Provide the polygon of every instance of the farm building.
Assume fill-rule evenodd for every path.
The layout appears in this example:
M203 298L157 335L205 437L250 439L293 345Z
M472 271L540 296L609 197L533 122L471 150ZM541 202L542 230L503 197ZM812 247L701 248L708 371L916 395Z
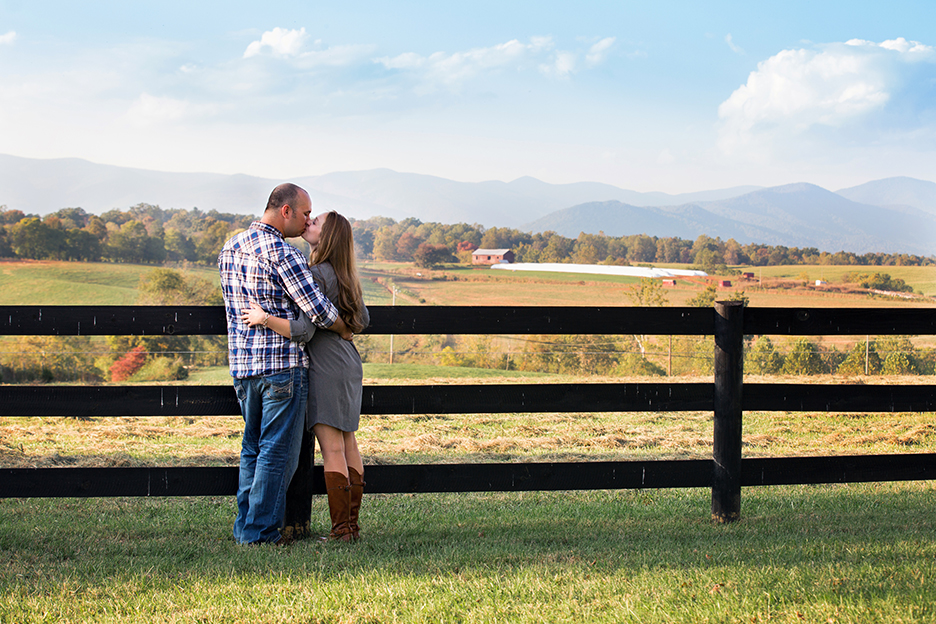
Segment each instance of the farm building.
M731 287L732 285L731 281L729 280L719 280L718 285L720 287Z
M472 264L477 265L487 265L505 263L510 263L514 262L515 257L513 253L510 249L477 249L472 252Z

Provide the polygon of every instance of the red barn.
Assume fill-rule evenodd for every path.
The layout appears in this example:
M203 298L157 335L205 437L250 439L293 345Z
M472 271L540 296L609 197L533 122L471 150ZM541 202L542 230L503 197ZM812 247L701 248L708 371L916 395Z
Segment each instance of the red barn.
M503 263L513 263L515 259L513 252L509 249L477 249L472 252L472 265L489 265Z

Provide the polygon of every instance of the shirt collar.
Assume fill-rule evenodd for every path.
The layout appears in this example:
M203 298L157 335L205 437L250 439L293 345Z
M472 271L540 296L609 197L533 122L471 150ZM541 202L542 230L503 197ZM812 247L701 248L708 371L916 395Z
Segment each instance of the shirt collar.
M274 234L281 239L285 239L281 231L276 228L270 225L258 220L251 223L251 229L262 230L269 233Z

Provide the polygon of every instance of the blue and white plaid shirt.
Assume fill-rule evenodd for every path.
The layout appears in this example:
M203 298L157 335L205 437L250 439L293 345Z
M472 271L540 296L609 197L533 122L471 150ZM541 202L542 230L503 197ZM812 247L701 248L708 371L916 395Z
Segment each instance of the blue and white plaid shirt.
M227 320L230 370L232 377L239 378L271 374L291 368L309 366L308 356L302 346L261 326L250 328L240 318L241 313L248 310L252 300L272 316L296 320L304 312L319 327L329 327L338 319L338 311L314 283L306 258L294 247L286 242L278 229L256 220L248 229L227 241L219 255L218 264Z

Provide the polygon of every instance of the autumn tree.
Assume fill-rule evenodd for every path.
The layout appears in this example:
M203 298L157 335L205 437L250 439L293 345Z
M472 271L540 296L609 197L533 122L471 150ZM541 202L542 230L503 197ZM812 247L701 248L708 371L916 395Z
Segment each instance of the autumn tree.
M454 261L455 259L446 245L437 244L422 243L417 248L413 255L416 266L423 268L432 268L445 263Z

